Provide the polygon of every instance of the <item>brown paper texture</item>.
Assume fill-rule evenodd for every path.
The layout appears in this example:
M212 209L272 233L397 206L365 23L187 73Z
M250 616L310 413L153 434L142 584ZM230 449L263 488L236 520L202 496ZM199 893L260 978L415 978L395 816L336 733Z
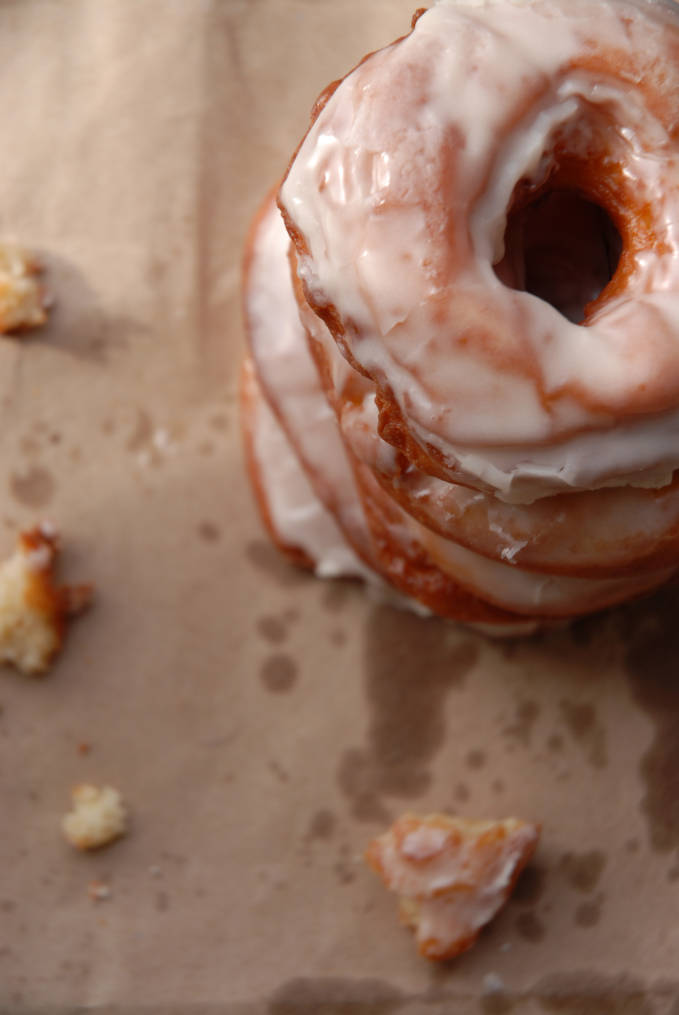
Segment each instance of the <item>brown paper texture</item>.
M42 252L56 303L49 327L22 340L0 340L0 551L9 553L18 527L49 516L64 532L63 578L96 583L96 607L74 625L61 659L44 680L0 674L0 1012L100 1010L340 1015L442 1015L449 1012L677 1013L679 1003L679 712L675 592L522 644L494 644L452 625L393 611L351 584L321 582L292 570L266 542L243 475L236 405L237 370L243 346L239 306L240 251L250 215L288 162L318 91L370 50L407 31L412 11L406 0L62 0L24 0L0 5L1 230ZM407 809L542 821L543 842L515 897L471 953L439 969L419 958L390 897L359 859L369 839ZM129 802L133 819L128 837L96 855L78 855L59 834L72 783L87 780L114 784ZM110 885L111 899L93 904L86 889L93 878Z

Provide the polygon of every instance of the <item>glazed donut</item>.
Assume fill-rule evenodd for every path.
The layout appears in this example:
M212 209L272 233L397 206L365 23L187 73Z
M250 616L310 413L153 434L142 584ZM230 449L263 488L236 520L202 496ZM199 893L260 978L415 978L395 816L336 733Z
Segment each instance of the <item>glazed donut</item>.
M358 406L371 392L371 384L343 360L323 322L303 303L297 305L283 222L274 204L269 200L256 219L246 259L245 305L252 358L245 361L242 386L248 462L263 516L276 543L295 561L315 568L320 575L351 574L374 580L379 577L401 593L440 615L474 624L501 625L503 630L540 619L563 617L589 612L643 591L667 579L669 570L610 580L586 580L535 573L492 560L439 537L408 514L382 488L371 471L360 459L362 438L347 420L346 406ZM334 518L352 516L352 524L340 531L324 503L334 505ZM372 575L342 540L342 534L351 541L372 570ZM265 396L261 378L266 378L273 391ZM339 412L339 424L329 404Z
M442 0L419 17L410 35L365 59L319 106L280 191L280 205L298 253L300 274L310 305L324 318L344 354L377 385L380 434L423 472L524 504L557 492L623 485L664 487L679 464L679 140L679 24L674 5L638 0ZM572 265L566 292L546 291L542 275L563 274L564 259ZM599 293L603 262L611 263L606 284Z
M288 555L326 575L352 574L397 591L419 608L503 633L586 614L642 594L674 579L679 567L679 335L679 116L679 22L672 5L656 0L514 0L441 0L415 18L412 33L367 59L323 94L278 194L279 213L269 195L256 218L245 250L244 309L250 351L242 380L246 452L258 502L273 538ZM305 512L322 523L305 526Z

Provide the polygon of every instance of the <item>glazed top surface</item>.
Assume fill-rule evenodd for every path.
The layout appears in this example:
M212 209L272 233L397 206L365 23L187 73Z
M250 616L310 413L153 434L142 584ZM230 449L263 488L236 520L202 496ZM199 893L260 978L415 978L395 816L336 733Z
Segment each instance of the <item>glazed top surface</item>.
M365 60L343 80L320 111L294 159L279 198L297 241L301 276L312 304L337 310L338 330L356 362L397 404L410 431L422 446L436 449L442 460L510 500L527 501L567 488L586 489L612 484L664 485L679 462L679 147L679 25L674 4L637 0L442 0L420 17L410 35ZM621 235L624 249L615 275L578 325L542 299L504 284L493 268L503 257L507 214L518 187L537 192L553 177L581 191L606 209Z

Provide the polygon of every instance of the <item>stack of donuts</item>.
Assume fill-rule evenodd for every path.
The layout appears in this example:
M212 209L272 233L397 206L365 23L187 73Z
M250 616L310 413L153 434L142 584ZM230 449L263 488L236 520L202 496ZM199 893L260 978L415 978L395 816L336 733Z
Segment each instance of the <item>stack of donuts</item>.
M322 94L281 186L267 197L251 229L245 257L244 301L249 353L243 368L242 405L248 468L265 522L276 544L293 559L325 576L354 575L384 583L426 610L502 633L590 613L647 592L671 580L679 569L679 117L679 6L666 0L442 0L414 16L411 33L370 56Z

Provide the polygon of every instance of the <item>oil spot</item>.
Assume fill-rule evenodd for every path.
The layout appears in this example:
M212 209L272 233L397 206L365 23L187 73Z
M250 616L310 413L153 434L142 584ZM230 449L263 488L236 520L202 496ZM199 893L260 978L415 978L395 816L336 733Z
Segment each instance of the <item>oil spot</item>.
M347 634L341 629L338 628L331 631L329 637L330 643L336 647L341 647L347 643Z
M479 749L473 749L467 754L466 761L469 768L477 770L483 767L486 761L486 756L485 752Z
M532 911L528 911L520 914L516 920L516 928L521 937L530 942L537 943L543 939L545 935L545 930L544 926L536 914Z
M598 720L594 707L590 704L569 702L564 700L560 702L560 709L564 720L572 736L585 752L588 760L594 767L601 768L607 764L607 754L605 730Z
M209 422L213 429L219 432L223 432L227 430L229 424L228 419L225 415L218 413L210 417Z
M679 867L672 867L668 872L667 877L670 882L676 882L679 878Z
M149 283L153 285L161 283L166 277L168 266L167 262L162 259L154 256L149 262L147 266L147 278Z
M540 713L540 706L536 701L530 700L523 700L517 702L515 714L513 722L502 731L504 735L515 739L525 747L530 746L534 725Z
M455 789L454 794L455 800L460 803L466 803L470 798L470 792L465 783L458 783Z
M579 905L575 912L574 921L578 927L590 928L596 925L599 921L601 914L604 897L599 895L593 900L589 900Z
M504 991L494 991L484 995L481 1000L481 1012L485 1015L504 1015L514 1010L514 999Z
M594 850L589 852L578 854L568 852L561 857L559 866L569 883L575 890L585 893L589 893L593 891L597 884L606 864L606 857L602 852Z
M329 612L338 612L342 610L349 600L356 587L356 583L348 579L343 581L342 579L329 582L323 589L322 604Z
M310 579L307 574L288 563L280 552L267 542L259 540L249 543L246 549L246 555L249 561L259 570L266 573L268 577L276 581L279 586L287 588L303 584Z
M7 899L0 901L0 911L7 913L13 911L16 907L16 903L12 900Z
M523 871L517 881L512 897L512 901L521 905L529 904L534 905L543 895L545 888L545 873L543 869L534 865L529 865Z
M268 690L274 693L285 693L293 687L297 679L297 665L291 657L281 653L269 657L263 664L260 671L260 676L263 683Z
M289 775L285 769L275 760L270 760L268 764L269 769L274 776L282 783L286 783L289 782Z
M679 650L679 626L676 622L679 597L676 592L653 598L653 602L636 611L626 611L628 623L623 628L628 644L626 666L634 699L654 723L655 731L653 742L640 760L640 773L645 789L641 807L649 826L649 838L654 849L663 852L679 847L679 683L676 678L676 661Z
M493 781L491 785L491 789L494 793L498 794L502 794L505 790L505 785L502 779L497 778Z
M214 445L209 441L203 441L198 446L198 452L201 456L208 457L214 453Z
M168 910L170 905L169 897L167 893L163 891L156 892L155 903L155 907L158 912L164 912Z
M307 835L307 840L327 840L331 838L335 830L336 824L336 819L334 814L330 811L326 809L321 809L314 814L310 823Z
M200 538L207 542L215 542L219 540L221 535L220 530L214 523L207 521L203 521L198 526L197 530Z
M610 978L593 972L584 971L565 974L556 974L541 980L530 993L537 999L544 1011L560 1013L560 1015L654 1015L655 1005L645 985L640 981L624 975Z
M115 433L115 424L113 420L109 418L105 418L101 423L100 429L103 435L109 436Z
M445 698L451 689L461 687L479 655L475 641L451 639L451 629L437 620L425 619L384 606L374 607L366 625L366 692L370 713L367 747L347 749L340 762L338 780L341 790L350 800L354 815L361 820L388 820L388 812L379 798L387 794L413 799L425 792L431 781L429 764L442 744L446 735Z
M558 734L552 734L547 741L547 748L550 752L555 754L559 753L563 750L564 744L563 738Z
M391 822L392 816L379 799L380 782L383 774L376 763L364 752L358 749L349 749L342 756L338 772L338 785L351 802L353 815L360 821L386 823Z
M287 630L284 621L274 616L267 616L259 617L256 623L257 630L263 639L273 644L279 644L285 640L287 636Z
M391 1015L407 1003L405 996L390 984L377 980L352 980L335 978L315 979L298 978L282 985L269 999L268 1015Z
M21 504L35 508L44 506L51 500L55 486L54 481L50 473L42 467L35 466L22 473L12 473L10 480L10 489L12 494Z
M37 455L40 451L40 447L39 443L33 435L26 435L19 441L19 447L21 454L30 457Z
M640 845L638 838L631 838L625 842L625 847L626 851L630 853L635 853L639 851Z
M340 860L335 864L334 869L338 882L342 885L348 885L355 881L356 875L354 871L345 860Z
M71 448L69 452L69 458L71 462L75 464L79 463L82 459L82 450L76 446Z
M144 409L137 409L134 428L126 443L126 450L133 453L141 450L151 441L153 433L153 424L150 416Z

